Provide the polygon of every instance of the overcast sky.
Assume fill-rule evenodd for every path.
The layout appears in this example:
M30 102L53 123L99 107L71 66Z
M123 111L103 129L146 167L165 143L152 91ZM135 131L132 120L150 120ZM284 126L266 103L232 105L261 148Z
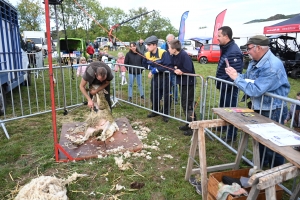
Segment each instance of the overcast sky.
M225 9L227 9L223 25L227 25L232 27L236 27L241 24L256 19L264 19L277 14L282 14L286 15L300 13L299 6L300 8L300 0L225 0L184 0L180 2L179 1L161 0L99 0L102 7L117 7L128 13L130 9L136 9L140 7L146 7L149 11L153 9L159 11L162 17L169 18L172 24L175 28L179 29L181 15L186 11L190 11L186 23L186 37L193 37L198 36L201 32L202 36L211 36L216 16ZM199 30L199 28L204 26L208 27L205 32ZM8 0L14 5L16 5L17 0ZM274 23L270 22L270 26ZM234 34L237 30L233 30ZM178 33L174 33L175 36Z
M128 0L124 1L120 0L108 0L104 1L100 1L101 5L107 7L119 7L127 13L129 9L141 7L145 7L149 10L156 10L160 11L161 16L169 18L175 28L179 29L181 15L186 11L190 11L186 23L186 37L195 37L199 31L199 27L207 26L206 36L211 36L216 16L225 9L227 9L223 25L234 26L256 19L264 19L277 14L282 14L286 15L300 13L300 0L226 0L185 0L181 1L157 0Z

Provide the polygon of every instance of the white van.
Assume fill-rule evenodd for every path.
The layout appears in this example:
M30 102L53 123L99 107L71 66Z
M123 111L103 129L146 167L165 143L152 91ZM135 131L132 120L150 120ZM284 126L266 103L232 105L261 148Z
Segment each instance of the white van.
M184 42L182 48L185 50L195 50L195 41L191 40L184 40Z

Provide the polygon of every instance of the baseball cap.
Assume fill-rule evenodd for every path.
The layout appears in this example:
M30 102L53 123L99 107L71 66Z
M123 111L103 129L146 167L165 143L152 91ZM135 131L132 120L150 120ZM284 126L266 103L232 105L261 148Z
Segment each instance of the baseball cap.
M246 45L253 44L253 45L268 46L270 41L269 42L269 38L265 36L261 35L257 35L252 37L247 41Z

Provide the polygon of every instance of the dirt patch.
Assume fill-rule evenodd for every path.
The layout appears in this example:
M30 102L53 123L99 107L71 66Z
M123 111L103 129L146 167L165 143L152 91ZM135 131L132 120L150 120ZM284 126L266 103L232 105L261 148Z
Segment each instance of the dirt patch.
M152 193L151 198L151 200L165 200L165 198L164 198L162 193L158 192L154 193Z

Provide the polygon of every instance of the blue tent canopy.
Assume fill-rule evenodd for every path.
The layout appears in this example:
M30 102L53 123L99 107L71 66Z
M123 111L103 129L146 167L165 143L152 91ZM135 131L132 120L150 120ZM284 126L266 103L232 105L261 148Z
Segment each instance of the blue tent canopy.
M273 25L270 26L283 26L293 24L300 24L300 14L298 15L297 15L291 18L286 20Z
M295 33L300 32L300 14L294 17L276 24L272 25L273 26L268 26L264 27L264 34L269 34L286 33Z

